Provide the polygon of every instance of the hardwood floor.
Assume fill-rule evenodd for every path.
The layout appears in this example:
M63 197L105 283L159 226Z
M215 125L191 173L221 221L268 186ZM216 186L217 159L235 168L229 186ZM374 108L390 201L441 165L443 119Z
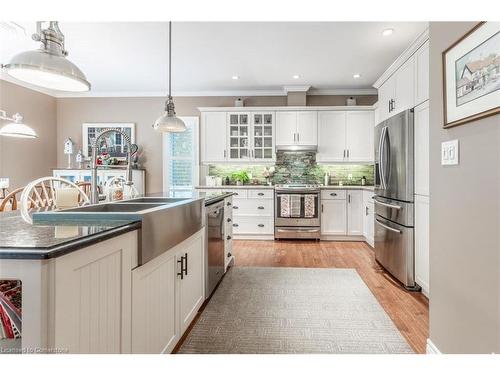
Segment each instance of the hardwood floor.
M365 242L338 242L322 241L318 242L306 241L258 241L236 240L233 243L233 253L235 257L235 266L282 267L352 268L356 269L359 274L410 345L418 353L425 353L426 342L429 328L429 308L427 298L418 292L408 292L389 275L383 269L375 260L373 250Z

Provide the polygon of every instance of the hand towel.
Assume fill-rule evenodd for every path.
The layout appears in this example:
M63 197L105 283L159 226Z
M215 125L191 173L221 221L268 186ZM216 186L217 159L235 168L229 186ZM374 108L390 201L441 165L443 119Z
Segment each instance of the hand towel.
M305 209L305 214L303 215L307 218L311 218L314 217L315 213L315 198L316 196L311 194L307 194L304 199L305 201L304 205Z
M297 195L295 194L290 196L292 197L290 198L291 202L290 206L291 206L290 212L290 216L293 217L300 217L301 215L301 195Z
M284 194L282 195L280 195L280 217L290 217L290 195Z

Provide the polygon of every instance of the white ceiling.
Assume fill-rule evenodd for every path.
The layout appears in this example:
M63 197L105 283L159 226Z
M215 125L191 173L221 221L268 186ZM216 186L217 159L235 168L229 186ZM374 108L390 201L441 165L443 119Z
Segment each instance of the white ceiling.
M423 22L199 22L179 22L172 25L173 53L172 70L174 95L233 95L255 94L255 90L263 94L277 94L283 92L283 85L309 85L318 90L346 89L353 92L360 89L371 89L372 84L395 59L428 25ZM68 58L79 66L92 84L92 91L86 95L95 96L164 95L167 89L167 72L168 62L167 45L168 23L141 22L77 23L60 22L60 27L66 38L66 47L69 52ZM0 62L4 64L15 54L24 50L37 48L38 44L29 38L35 27L34 23L20 23L26 30L26 35L22 32L13 32L7 27L0 27ZM389 27L394 29L394 34L386 38L381 35L381 31ZM50 93L57 97L75 95L61 93ZM351 76L355 73L361 74L361 78L355 79ZM240 76L240 80L231 80L232 75ZM295 74L300 75L300 79L292 79Z

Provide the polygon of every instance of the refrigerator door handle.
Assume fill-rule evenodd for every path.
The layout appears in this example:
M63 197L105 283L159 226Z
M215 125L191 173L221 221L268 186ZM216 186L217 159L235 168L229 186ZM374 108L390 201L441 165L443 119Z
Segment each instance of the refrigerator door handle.
M402 232L401 230L390 227L380 222L379 220L375 219L376 222L380 225L386 229L391 231L394 232L401 234Z
M395 205L390 204L378 201L379 200L374 199L374 203L380 205L390 208L398 210L401 210L402 208L401 206Z
M388 127L384 127L382 130L379 140L378 152L379 156L379 168L380 180L382 187L382 189L386 189L385 179L384 177L383 160L382 156L384 137L385 139L385 133Z

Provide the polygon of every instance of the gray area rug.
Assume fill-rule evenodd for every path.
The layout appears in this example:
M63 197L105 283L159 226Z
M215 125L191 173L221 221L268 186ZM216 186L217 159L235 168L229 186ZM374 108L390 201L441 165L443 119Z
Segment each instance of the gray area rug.
M355 353L366 354L383 353L414 353L371 292L354 269L296 268L259 268L231 267L180 349L178 353L297 353Z

